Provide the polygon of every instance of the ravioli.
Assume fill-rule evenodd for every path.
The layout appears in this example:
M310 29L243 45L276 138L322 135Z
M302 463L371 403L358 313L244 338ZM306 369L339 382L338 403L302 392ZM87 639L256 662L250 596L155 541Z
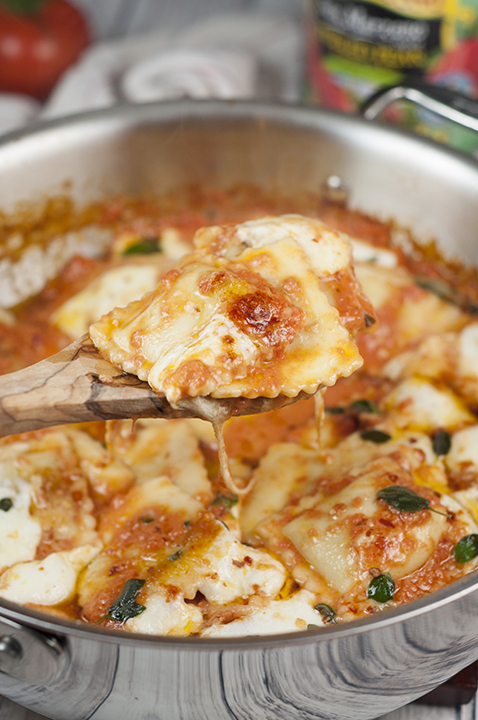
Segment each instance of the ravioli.
M374 321L372 308L354 277L351 262L351 245L346 237L317 220L291 215L257 220L237 225L207 228L197 231L195 239L196 251L183 259L174 270L167 273L155 291L123 309L115 309L90 327L90 336L102 355L114 364L146 381L173 405L185 397L209 396L216 398L296 397L301 393L314 394L320 387L333 385L340 376L350 376L362 363L352 334Z

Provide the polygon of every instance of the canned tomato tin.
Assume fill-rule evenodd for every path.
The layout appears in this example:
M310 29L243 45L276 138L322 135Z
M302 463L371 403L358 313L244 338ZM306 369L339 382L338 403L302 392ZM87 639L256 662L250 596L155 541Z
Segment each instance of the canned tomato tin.
M448 87L474 98L478 98L478 0L310 0L307 9L307 99L311 102L347 112L355 112L361 103L380 88L412 79ZM449 125L427 113L403 107L395 112L394 121L465 150L470 150L477 145L476 136L460 128Z

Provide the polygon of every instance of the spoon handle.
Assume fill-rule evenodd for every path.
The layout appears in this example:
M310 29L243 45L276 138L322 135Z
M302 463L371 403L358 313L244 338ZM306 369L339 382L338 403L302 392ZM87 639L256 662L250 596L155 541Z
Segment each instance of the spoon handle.
M165 399L154 393L148 385L134 376L125 374L118 368L101 358L87 334L55 355L36 364L10 374L0 376L0 437L67 423L126 418L155 417L177 417L181 413L172 408Z

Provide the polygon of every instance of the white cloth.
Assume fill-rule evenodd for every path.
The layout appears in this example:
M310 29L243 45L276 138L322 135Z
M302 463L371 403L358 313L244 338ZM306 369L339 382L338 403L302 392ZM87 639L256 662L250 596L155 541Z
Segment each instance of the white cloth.
M0 93L0 134L4 133L23 126L38 116L41 106L35 99L25 95L6 93Z
M302 72L302 28L287 15L278 13L260 13L251 11L232 14L216 15L176 33L159 29L144 36L133 36L96 44L87 49L78 62L63 75L43 107L29 97L0 95L0 133L22 125L31 120L57 117L86 110L108 107L120 102L139 102L187 97L198 98L253 98L291 102L299 101Z

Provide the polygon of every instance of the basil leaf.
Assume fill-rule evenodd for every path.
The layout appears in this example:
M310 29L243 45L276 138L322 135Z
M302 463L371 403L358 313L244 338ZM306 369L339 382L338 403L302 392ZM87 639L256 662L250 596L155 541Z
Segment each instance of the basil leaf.
M228 496L221 494L219 491L216 498L212 501L212 506L222 506L228 510L232 507L238 503L239 499L237 496Z
M182 553L182 550L179 550L177 551L167 558L168 561L173 561L178 560Z
M477 314L478 310L476 303L471 300L468 296L463 295L447 282L440 279L418 276L414 278L415 284L422 288L431 292L443 300L457 306L472 315Z
M447 431L442 429L435 434L433 438L433 449L436 454L440 456L446 455L449 451L451 447L451 439L450 435Z
M389 504L401 511L408 512L416 512L423 509L428 509L432 512L447 517L451 517L449 514L440 512L431 507L429 500L419 495L409 488L405 486L397 485L393 485L382 489L377 493L377 498L384 500Z
M7 512L13 507L13 501L9 498L4 498L0 500L0 510Z
M457 290L444 281L436 278L429 278L418 276L414 278L414 280L416 285L436 295L441 299L452 304L462 307L463 305L463 299L457 291Z
M367 399L361 399L353 401L350 405L350 409L357 413L365 412L377 414L380 414L380 410L375 403Z
M384 500L398 510L406 512L416 512L421 510L430 508L430 501L419 495L409 488L405 486L397 485L392 485L380 490L377 494L377 498Z
M345 408L336 406L338 407L327 407L325 408L325 412L331 415L341 415L345 413Z
M146 238L129 246L123 251L123 255L144 254L151 254L156 253L161 251L159 244L158 238Z
M459 540L454 549L454 557L457 563L462 564L468 562L473 559L478 555L478 534L471 534L466 536L465 536Z
M395 588L395 582L389 573L384 573L372 579L367 589L367 597L381 603L385 603L393 599Z
M367 328L372 326L376 323L376 319L372 316L368 314L365 314L364 319L366 329Z
M372 442L376 444L382 444L391 440L391 435L383 431L375 429L370 429L364 431L360 433L360 437L364 440Z
M145 583L145 580L133 578L127 581L121 593L111 606L108 608L107 617L117 622L122 623L142 613L147 608L143 605L136 603L135 599Z
M335 623L336 612L332 607L324 603L320 603L315 605L315 609L320 613L323 619L324 623Z

